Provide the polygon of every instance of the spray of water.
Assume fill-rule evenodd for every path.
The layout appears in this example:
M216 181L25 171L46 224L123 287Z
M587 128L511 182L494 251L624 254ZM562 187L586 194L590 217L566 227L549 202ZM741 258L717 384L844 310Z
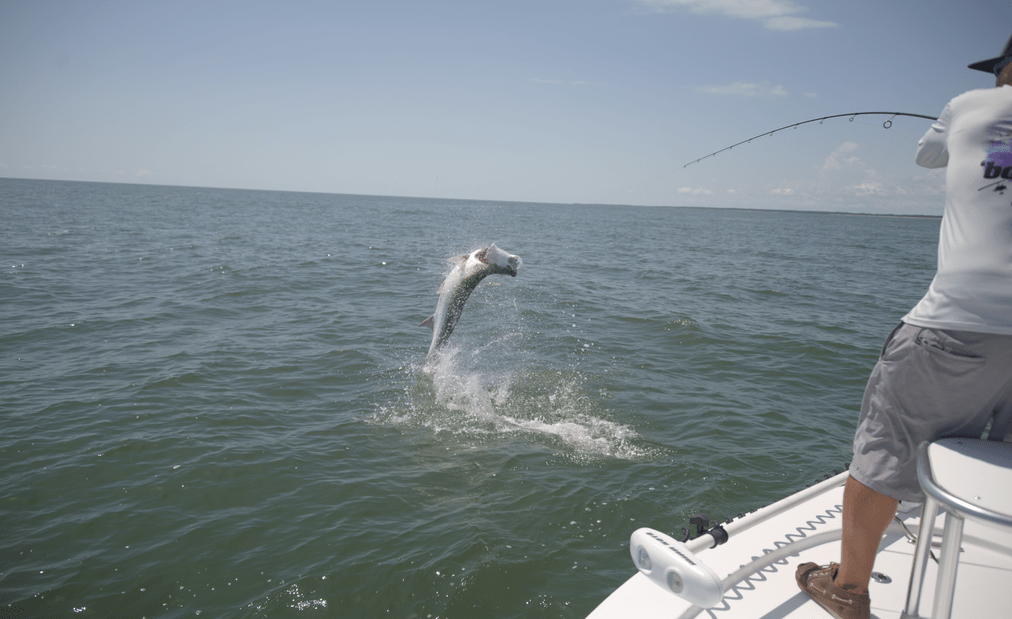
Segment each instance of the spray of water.
M484 444L518 438L578 457L607 457L625 459L641 459L650 457L650 450L635 430L609 419L611 415L600 392L592 395L587 386L588 380L576 370L557 370L525 371L510 364L498 368L493 364L476 362L476 355L463 352L458 346L450 345L423 365L411 370L415 382L406 388L401 403L381 409L376 418L381 423L425 428L439 436L454 440L469 440Z

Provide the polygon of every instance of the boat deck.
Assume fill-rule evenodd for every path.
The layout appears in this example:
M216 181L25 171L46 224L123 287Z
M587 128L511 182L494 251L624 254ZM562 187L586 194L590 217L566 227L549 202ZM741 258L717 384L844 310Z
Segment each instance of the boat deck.
M588 619L695 617L769 619L822 619L830 615L796 587L795 572L798 565L811 560L821 565L839 560L843 489L847 476L846 472L725 526L730 536L729 542L711 549L712 539L707 535L686 543L690 550L725 582L722 606L702 610L637 573L590 613ZM966 519L951 617L959 618L1012 616L1012 531ZM880 619L899 619L905 605L915 547L904 526L915 536L919 534L920 505L901 506L896 519L883 539L875 567L876 578L870 583L871 615ZM920 607L921 616L930 616L938 565L929 560ZM735 583L733 575L751 561L766 558L767 566L742 572L751 572ZM941 513L935 523L934 555L941 537L944 519ZM987 484L985 479L967 482ZM1000 490L1012 493L1012 487L1005 487Z

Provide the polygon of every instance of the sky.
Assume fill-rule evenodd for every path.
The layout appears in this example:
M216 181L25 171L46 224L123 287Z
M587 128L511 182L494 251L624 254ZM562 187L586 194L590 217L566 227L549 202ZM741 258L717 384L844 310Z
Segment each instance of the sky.
M531 0L265 2L226 0L192 2L0 0L0 177L89 181L502 201L791 209L889 214L940 215L944 199L944 172L914 165L915 144L931 123L923 119L874 116L833 119L780 132L685 167L686 163L757 134L816 117L862 111L904 112L937 116L951 98L970 89L994 87L994 76L965 68L967 64L999 55L1012 30L1012 3L1004 0Z

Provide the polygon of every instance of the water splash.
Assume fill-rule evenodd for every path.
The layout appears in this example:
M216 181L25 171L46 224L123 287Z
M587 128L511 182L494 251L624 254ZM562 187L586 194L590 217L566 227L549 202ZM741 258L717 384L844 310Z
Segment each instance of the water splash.
M329 606L327 600L322 598L314 599L309 599L306 594L301 591L297 583L293 583L282 591L269 594L262 600L257 602L250 602L247 607L252 608L253 616L257 616L261 614L270 615L277 613L282 607L301 611L325 609ZM197 611L198 616L201 611Z
M651 450L633 428L608 420L610 412L604 404L607 390L602 388L592 396L587 385L589 380L578 371L506 369L479 365L473 356L452 345L431 359L423 366L409 369L415 382L406 388L402 400L396 405L382 408L375 418L378 422L391 425L425 427L437 435L481 442L517 437L575 456L610 457L624 459L642 459L650 456Z

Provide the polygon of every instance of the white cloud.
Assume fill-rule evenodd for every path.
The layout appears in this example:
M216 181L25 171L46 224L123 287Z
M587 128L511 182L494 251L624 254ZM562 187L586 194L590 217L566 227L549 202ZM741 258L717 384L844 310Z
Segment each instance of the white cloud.
M784 89L782 85L777 85L772 87L767 84L763 84L739 81L725 86L710 86L697 88L701 92L713 94L730 95L749 97L754 97L758 96L769 97L787 96L788 92Z
M143 169L136 172L136 176L140 177L145 176L149 176L152 174L149 170L145 169Z
M777 195L794 195L795 191L793 188L773 188L770 193Z
M908 179L900 178L871 169L856 154L860 147L858 143L848 141L839 145L828 155L819 169L819 191L832 193L841 199L854 198L859 200L872 199L868 204L870 208L903 201L923 200L928 205L933 191L933 184L919 177Z
M711 195L713 192L710 190L702 188L697 188L681 187L677 189L678 194L707 195Z
M768 30L791 31L804 29L833 27L838 25L832 22L816 20L798 16L798 14L807 12L808 8L795 3L790 0L635 0L641 4L658 11L672 11L680 9L687 9L698 14L717 14L729 17L745 19L761 22Z
M771 30L786 31L802 30L812 28L822 28L833 27L838 25L832 22L822 21L792 16L783 16L768 19L765 23L765 27Z
M850 153L859 148L859 144L852 142L846 142L835 149L825 160L821 170L824 171L841 169L844 165L851 166L860 163L860 159L856 156L848 157L843 157L844 154Z
M581 80L570 81L562 80L549 80L536 78L532 78L532 81L536 83L557 85L578 86L603 86L604 84L583 81Z
M883 184L879 182L864 182L854 188L858 193L871 194L880 194L884 193L883 188Z

